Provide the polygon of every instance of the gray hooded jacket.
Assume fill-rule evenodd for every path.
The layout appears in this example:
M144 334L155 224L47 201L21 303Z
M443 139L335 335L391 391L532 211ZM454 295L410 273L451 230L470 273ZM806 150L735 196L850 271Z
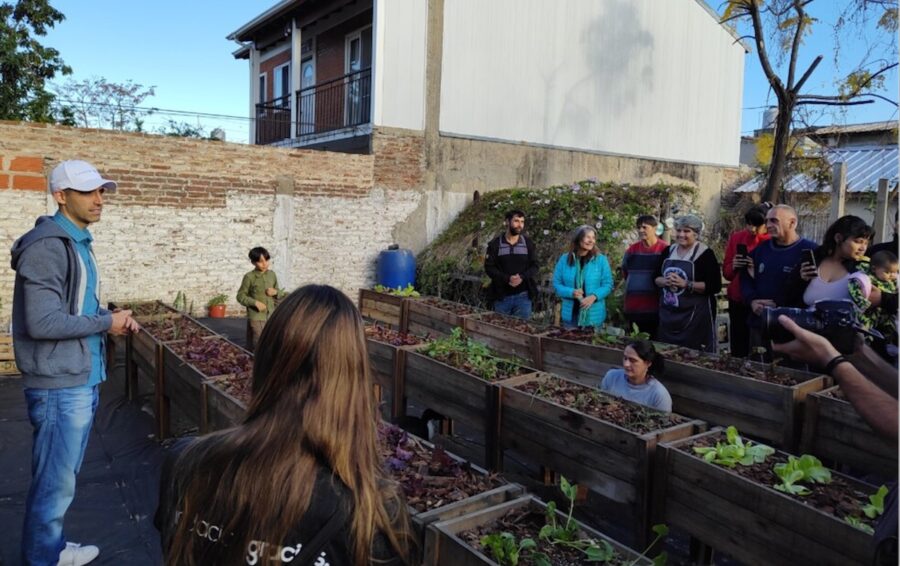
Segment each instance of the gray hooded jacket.
M112 317L109 311L101 308L97 315L81 315L84 275L71 237L49 215L38 218L34 228L13 243L11 266L16 273L13 303L13 335L16 363L22 375L24 387L54 389L87 384L91 369L91 355L86 337L108 331L112 324Z

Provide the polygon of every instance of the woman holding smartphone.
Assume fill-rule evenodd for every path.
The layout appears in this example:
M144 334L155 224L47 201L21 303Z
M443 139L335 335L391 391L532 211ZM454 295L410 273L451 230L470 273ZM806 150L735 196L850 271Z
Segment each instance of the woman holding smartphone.
M730 236L726 249L722 269L723 275L730 282L726 291L728 299L730 354L737 357L747 357L749 353L749 329L747 325L747 319L751 311L749 307L743 300L741 293L741 277L746 277L747 269L751 267L753 262L749 255L760 243L769 239L765 226L766 209L762 206L755 206L744 213L745 228L735 232Z
M815 251L805 256L790 283L788 298L789 306L808 307L820 300L852 300L862 314L877 298L872 291L872 285L868 276L860 270L858 264L865 259L865 254L871 240L875 234L874 229L859 217L847 214L834 222L827 230L822 243Z

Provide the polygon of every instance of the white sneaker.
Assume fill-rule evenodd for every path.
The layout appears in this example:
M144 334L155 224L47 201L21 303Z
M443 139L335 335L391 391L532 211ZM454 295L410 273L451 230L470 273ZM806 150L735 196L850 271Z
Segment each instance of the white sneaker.
M97 546L87 545L83 546L76 543L66 542L66 548L61 551L59 557L58 566L81 566L92 562L99 554L99 549Z

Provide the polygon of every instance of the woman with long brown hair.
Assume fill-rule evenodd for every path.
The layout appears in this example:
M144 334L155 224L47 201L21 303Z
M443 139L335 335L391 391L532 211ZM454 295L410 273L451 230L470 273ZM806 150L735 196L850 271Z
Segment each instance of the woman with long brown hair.
M166 565L217 564L261 564L291 562L303 566L316 563L365 565L375 562L397 564L408 562L408 520L396 486L385 477L377 450L375 408L361 317L349 298L330 286L308 285L291 293L272 315L260 338L253 369L253 394L243 422L239 426L202 437L190 444L164 476L157 520L161 532Z
M613 288L613 280L609 262L596 245L597 233L593 226L582 225L573 232L568 250L559 257L554 270L553 284L557 295L561 300L561 322L564 327L597 327L602 325L606 318L605 300Z

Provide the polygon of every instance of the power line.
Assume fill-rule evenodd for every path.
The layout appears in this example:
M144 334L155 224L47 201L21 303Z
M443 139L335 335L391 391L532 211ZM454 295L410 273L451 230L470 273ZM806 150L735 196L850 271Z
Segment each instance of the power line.
M255 121L255 118L246 116L238 116L186 110L165 109L153 107L147 107L120 105L108 103L92 102L87 103L82 101L57 97L56 100L66 103L81 105L105 107L113 107L128 111L135 111L147 113L164 113L174 115L179 115L194 116L212 118L221 118L239 120Z

